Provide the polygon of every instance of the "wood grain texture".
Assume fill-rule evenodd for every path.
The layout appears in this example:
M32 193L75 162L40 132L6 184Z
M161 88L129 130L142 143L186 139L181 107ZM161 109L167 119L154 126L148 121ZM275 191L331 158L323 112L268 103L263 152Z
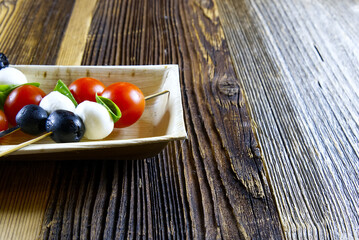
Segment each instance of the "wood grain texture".
M37 237L41 229L41 224L43 220L44 213L49 197L50 188L53 176L54 169L54 165L52 162L46 163L41 162L21 161L15 162L1 161L0 166L0 239L27 239L32 240Z
M257 126L257 134L284 230L287 239L359 239L359 163L359 147L358 143L359 129L359 72L358 68L359 50L358 46L359 34L357 30L359 24L358 1L267 1L227 0L218 2L225 33L228 39L235 66L246 95L251 114Z
M42 1L38 0L28 1L9 1L5 0L0 2L0 51L6 54L9 58L11 64L54 64L64 30L72 9L73 1ZM36 238L41 230L41 225L47 204L55 170L55 165L52 161L42 162L21 159L17 162L1 161L0 166L0 239L28 239L32 240Z
M173 142L160 154L152 158L133 161L108 161L58 162L50 196L39 238L46 239L68 238L79 239L122 239L126 238L173 239L277 239L282 237L279 221L271 196L244 101L219 21L217 7L212 1L152 1L148 0L128 1L108 1L97 1L82 62L85 65L110 65L159 64L174 63L179 64L186 124L189 140L182 142Z
M95 0L76 0L73 9L71 13L71 17L67 26L65 34L61 42L61 46L56 61L56 65L80 65L84 51L87 39L89 29L93 15L94 8L97 1Z
M16 1L5 0L0 3L0 51L6 54L9 58L10 64L55 64L57 55L67 23L71 13L74 2L69 0L65 1L56 0L52 1L33 0L31 1L22 0Z

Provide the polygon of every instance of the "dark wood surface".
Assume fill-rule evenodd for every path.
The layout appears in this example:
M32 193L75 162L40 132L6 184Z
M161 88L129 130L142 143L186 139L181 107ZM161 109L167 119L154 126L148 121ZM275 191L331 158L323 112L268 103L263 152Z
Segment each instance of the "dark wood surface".
M5 53L13 64L127 65L179 64L182 97L188 140L172 142L159 154L148 159L128 160L109 159L104 161L65 159L60 161L29 159L14 161L0 160L0 239L283 239L353 239L358 238L358 132L358 75L355 67L358 62L357 3L347 0L337 3L333 1L310 3L306 1L264 1L136 0L122 1L76 0L66 1L21 0L0 2L0 51Z

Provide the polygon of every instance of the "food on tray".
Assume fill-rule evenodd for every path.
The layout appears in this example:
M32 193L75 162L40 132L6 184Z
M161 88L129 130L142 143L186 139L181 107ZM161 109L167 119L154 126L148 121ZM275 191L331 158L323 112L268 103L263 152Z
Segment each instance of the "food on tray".
M8 122L4 112L1 109L0 112L0 131L3 131L8 129Z
M44 109L50 114L54 111L59 109L66 110L73 112L75 111L75 106L73 102L66 96L57 91L52 91L54 92L51 92L42 99L40 103L40 107Z
M139 120L145 108L145 98L142 92L138 87L133 84L125 82L119 82L110 85L103 90L100 96L107 98L111 100L118 106L121 111L122 115L120 119L115 123L115 127L120 128L126 127L130 126Z
M102 139L106 137L113 131L114 127L114 121L107 109L102 105L96 102L92 102L86 100L79 104L75 110L75 114L77 114L83 121L86 127L86 129L84 137L91 140L95 140Z
M86 128L81 118L77 115L72 112L65 110L56 110L50 114L46 121L45 127L47 132L53 132L50 136L54 141L60 143L73 142L77 142L81 140L86 130Z
M145 98L141 90L133 84L125 82L117 82L106 87L101 81L94 78L86 77L80 78L72 82L68 88L60 79L57 83L53 91L46 95L40 88L38 83L27 83L21 76L18 81L13 80L5 82L5 85L0 85L0 103L4 110L5 115L2 120L0 115L0 125L3 121L3 130L7 129L7 120L12 126L17 126L24 132L29 134L36 135L46 131L52 132L51 137L55 142L73 142L80 141L83 136L88 139L93 140L97 140L105 138L113 131L114 127L121 128L130 126L139 120L145 108ZM0 72L9 67L9 63L5 55L0 52ZM10 72L6 78L9 79L14 76Z
M37 135L42 133L45 132L45 124L47 120L48 116L48 114L46 110L41 107L37 105L31 104L25 106L20 110L16 116L16 122L23 132L33 135Z
M27 79L25 75L22 72L15 68L9 66L9 62L6 56L2 53L0 53L0 85L18 85L27 83Z
M4 103L3 108L8 121L8 122L14 126L16 125L16 121L15 118L18 112L25 106L31 104L39 105L39 104L43 97L47 96L46 95L39 87L32 85L22 85L18 87L17 87L8 94Z
M80 141L83 135L86 139L97 140L105 138L113 131L114 127L122 128L127 127L135 123L141 116L145 107L145 99L141 90L136 86L130 83L122 82L114 83L107 87L100 81L94 78L84 77L76 80L67 87L60 79L53 91L46 95L39 87L39 84L33 83L18 85L6 85L3 87L2 96L5 99L3 105L5 115L2 121L6 125L3 130L7 129L7 121L14 126L18 126L23 132L34 135L40 134L45 131L52 132L51 136L54 141L59 142L73 142ZM4 54L2 64L8 68L8 62Z
M38 108L50 114L49 119L52 127L46 127L47 131L54 129L52 137L56 142L66 142L64 141L74 142L79 141L83 136L90 140L98 140L107 137L113 130L115 122L121 119L121 112L117 105L112 100L102 96L98 96L94 90L90 95L88 91L82 91L87 93L87 97L92 99L92 93L96 102L85 100L78 105L69 89L59 80L54 90L47 95L41 97ZM114 98L118 101L127 98L124 107L128 117L130 117L132 124L140 118L144 108L144 98L142 92L136 86L125 83L113 84L106 93L110 93L115 94L120 93L124 95L124 98ZM20 111L14 110L14 112L19 112L13 125L17 125L26 133L35 135L41 133L40 128L32 127L36 125L39 126L43 123L36 123L37 114L31 115L28 111L35 110L36 100L30 105L25 105ZM64 118L68 119L70 115L68 113L58 112L58 110L63 110L73 112L75 116L81 118L85 130L78 132L76 128L72 128L58 127L63 125ZM30 85L23 85L12 91L9 96L18 91L17 89L35 87ZM140 111L134 111L136 106L141 106ZM35 90L35 98L39 95ZM93 84L88 85L93 89ZM51 115L57 111L57 115ZM131 107L130 112L126 109ZM73 123L70 120L67 124ZM71 135L70 131L75 131ZM79 81L75 80L78 83L84 80ZM86 84L81 86L85 88ZM59 117L63 115L67 117ZM43 121L42 117L39 121ZM91 80L92 84L95 81ZM19 97L19 94L14 95ZM64 136L65 131L67 135ZM97 83L101 82L96 80ZM114 95L109 96L114 97Z
M103 91L105 89L105 85L100 81L96 79L88 77L83 77L85 78L80 78L71 83L68 88L76 100L78 104L86 100L94 102L96 102L95 98L96 94L100 95Z

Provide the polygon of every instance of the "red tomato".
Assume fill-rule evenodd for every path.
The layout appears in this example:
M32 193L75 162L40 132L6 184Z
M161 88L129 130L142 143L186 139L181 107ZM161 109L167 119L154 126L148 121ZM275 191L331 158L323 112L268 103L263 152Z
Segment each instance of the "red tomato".
M5 114L1 109L0 111L0 131L7 130L8 128L8 122L6 118Z
M96 92L99 96L105 88L105 85L100 81L96 79L88 77L83 77L85 78L80 78L71 83L68 87L78 104L86 100L96 102L96 97L95 99L96 94Z
M142 92L138 87L133 84L125 82L119 82L110 85L103 91L101 95L112 100L119 108L121 110L122 116L119 121L115 122L115 127L120 128L126 127L131 125L137 121L141 116L144 110L145 106L145 101L144 96Z
M32 104L38 105L42 99L46 94L39 88L35 86L31 85L23 85L13 90L7 97L5 101L4 107L4 111L6 116L9 123L15 126L16 122L15 118L17 114L25 105Z

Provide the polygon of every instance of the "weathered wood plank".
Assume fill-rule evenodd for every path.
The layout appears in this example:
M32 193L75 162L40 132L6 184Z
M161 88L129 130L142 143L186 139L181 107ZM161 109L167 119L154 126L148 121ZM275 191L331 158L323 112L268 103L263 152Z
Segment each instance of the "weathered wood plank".
M49 194L54 170L55 168L53 163L33 162L25 161L13 162L1 161L0 166L0 239L35 239L40 231L46 205L49 198Z
M42 238L62 236L59 230L63 233L72 232L74 238L92 238L97 239L107 236L121 238L139 238L143 236L156 239L188 238L203 239L223 238L228 239L276 239L282 236L278 218L259 156L242 93L239 89L239 83L233 68L226 41L219 23L217 7L212 1L163 1L140 0L136 1L98 1L95 10L82 63L91 65L132 64L154 64L177 63L180 67L183 98L189 139L183 142L172 143L159 155L149 159L128 162L108 161L94 167L95 162L82 162L83 171L92 172L86 182L82 182L77 186L64 182L54 183L58 189L68 187L68 192L75 192L77 188L87 189L85 200L73 199L60 193L52 195L43 226ZM58 214L53 214L56 203L66 206L71 205L68 201L82 203L75 208L82 208L81 213L76 209L74 217L64 224L64 220L71 208L55 208L64 211ZM58 168L67 170L63 178L70 179L78 164L59 163ZM83 196L81 189L79 196Z
M252 131L249 117L237 76L234 71L225 37L219 22L217 6L211 1L180 1L176 0L158 1L145 0L115 1L97 1L81 64L99 65L114 64L152 64L179 63L186 123L189 137L187 141L171 143L162 153L152 158L135 161L84 161L38 162L44 169L35 164L35 171L27 177L17 179L21 187L28 186L29 191L36 192L33 186L43 190L46 201L41 202L39 213L44 212L42 226L30 229L42 239L71 238L75 239L130 238L170 239L174 238L201 239L223 238L228 239L277 239L282 237L279 221ZM63 1L25 1L23 25L17 23L11 16L18 18L22 13L1 17L6 20L1 37L1 47L13 63L36 64L47 64L60 63L79 56L82 50L65 52L59 55L61 41L74 4ZM4 209L13 209L15 218L22 215L24 209L28 209L25 196L20 195L20 201L12 207L9 181L1 181L0 185L6 190L4 195ZM3 161L4 180L10 173L13 179L24 168L21 161L15 168ZM11 227L6 236L15 236L13 231L24 232ZM33 183L27 180L36 173L38 180ZM83 37L83 33L74 31L69 27L67 31L77 33ZM5 2L13 6L21 2ZM29 225L19 225L27 231ZM10 26L18 30L12 32ZM32 14L36 9L39 15ZM30 221L36 225L37 221Z
M236 71L243 86L250 110L257 127L257 134L264 158L286 236L289 239L359 239L359 187L359 147L358 143L359 129L359 72L358 68L359 50L358 46L359 34L357 30L359 23L357 2L351 1L242 1L218 1L221 21L228 39Z
M42 1L38 0L28 1L9 1L5 0L0 2L0 51L6 54L9 58L11 64L54 64L64 30L69 16L72 9L73 1ZM24 161L12 162L2 160L0 166L0 239L36 239L41 229L41 225L51 190L52 180L56 168L54 162L33 162L28 160Z
M5 1L0 2L0 50L8 56L12 64L55 64L57 55L68 20L71 14L72 8L75 1L61 1L57 0L53 1L46 1L38 0L26 1L22 0L16 1Z
M67 26L65 34L61 42L61 46L56 61L56 65L80 65L84 51L87 39L89 29L93 15L94 8L97 0L76 0L73 9L71 13L71 17Z

